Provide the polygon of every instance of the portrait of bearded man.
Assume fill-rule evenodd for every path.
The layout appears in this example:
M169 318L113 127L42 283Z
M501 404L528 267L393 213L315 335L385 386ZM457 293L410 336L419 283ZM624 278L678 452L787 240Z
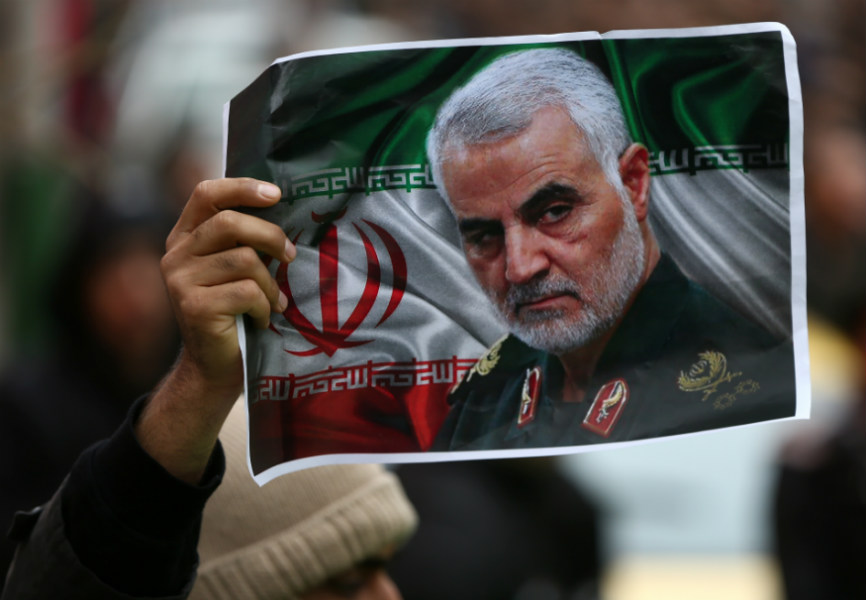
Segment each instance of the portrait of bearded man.
M427 150L437 187L456 219L467 262L509 332L482 357L448 396L451 408L432 450L463 450L567 446L686 433L792 416L796 405L793 350L790 337L777 336L685 276L657 240L650 225L650 165L648 148L632 140L615 89L595 65L567 49L534 49L509 53L495 60L444 101L428 136Z

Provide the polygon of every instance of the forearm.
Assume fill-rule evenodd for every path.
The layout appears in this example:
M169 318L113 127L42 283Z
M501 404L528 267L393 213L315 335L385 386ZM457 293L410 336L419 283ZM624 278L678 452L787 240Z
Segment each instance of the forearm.
M184 348L176 365L153 395L136 429L136 434L145 450L176 477L193 484L199 480L216 441L220 429L243 385L243 371L236 327L237 315L245 315L258 328L268 328L271 312L285 310L288 300L261 259L262 253L287 264L295 258L296 251L280 227L267 221L233 209L237 207L265 207L274 205L281 197L281 189L273 184L242 178L203 182L198 185L166 242L166 253L161 261L162 273L184 341Z
M202 373L184 350L174 368L151 396L135 425L135 435L143 449L170 474L180 480L193 485L199 483L216 444L219 432L232 406L241 393L242 367L239 363L235 366L239 372L230 385L216 385L213 379Z

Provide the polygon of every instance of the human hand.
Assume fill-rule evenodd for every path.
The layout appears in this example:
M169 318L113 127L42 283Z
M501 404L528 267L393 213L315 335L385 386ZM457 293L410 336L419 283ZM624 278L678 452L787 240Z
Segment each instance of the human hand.
M262 252L286 263L295 258L295 248L277 225L231 209L237 206L261 207L273 205L280 197L279 187L249 179L224 179L199 183L166 242L167 251L161 262L163 274L184 340L184 358L190 360L214 388L229 387L237 394L242 383L241 367L235 316L248 313L257 327L268 327L270 312L285 310L286 299L256 252Z
M283 311L288 302L258 254L267 254L282 262L292 262L297 252L279 226L232 209L239 206L266 207L276 203L282 194L276 185L245 178L201 182L196 188L166 242L166 253L161 262L162 272L182 335L184 346L175 367L154 394L138 422L136 432L144 448L175 475L194 481L199 467L203 469L224 420L243 385L243 372L236 328L236 315L248 314L257 327L267 328L271 311Z

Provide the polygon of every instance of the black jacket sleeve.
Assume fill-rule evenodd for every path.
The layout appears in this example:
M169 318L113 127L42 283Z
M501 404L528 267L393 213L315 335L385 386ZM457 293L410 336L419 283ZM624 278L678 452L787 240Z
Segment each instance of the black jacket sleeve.
M10 534L19 544L1 599L96 598L186 598L192 586L198 561L196 551L202 511L207 500L219 484L225 469L225 461L221 446L216 449L200 486L192 486L175 479L143 450L134 436L133 425L144 403L141 399L133 407L128 418L112 437L91 447L79 457L60 489L46 505L30 512L17 515Z

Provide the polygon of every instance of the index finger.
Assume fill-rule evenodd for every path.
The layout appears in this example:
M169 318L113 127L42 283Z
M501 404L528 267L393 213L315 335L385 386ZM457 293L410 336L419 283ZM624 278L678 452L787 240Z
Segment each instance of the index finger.
M203 181L198 184L189 199L172 231L172 235L179 233L189 233L209 218L224 209L243 206L254 207L266 207L274 205L281 197L282 193L279 187L274 184L249 178L225 178L216 180Z

